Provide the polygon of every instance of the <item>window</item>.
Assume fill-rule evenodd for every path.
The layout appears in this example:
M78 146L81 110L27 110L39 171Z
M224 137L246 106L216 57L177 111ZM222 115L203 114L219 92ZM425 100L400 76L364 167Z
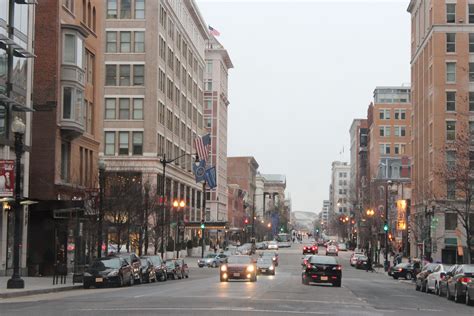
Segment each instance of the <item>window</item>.
M380 136L385 137L389 137L390 135L390 126L380 126L380 131L379 129Z
M212 73L212 70L213 64L212 60L207 60L206 63L206 72L208 73Z
M105 132L105 155L115 155L115 132Z
M107 31L106 34L107 43L106 44L106 52L110 53L114 53L117 52L117 32L115 32Z
M132 135L133 146L132 151L133 151L133 155L142 155L143 153L143 132L133 132Z
M63 0L63 4L69 11L74 12L74 1L76 0Z
M470 171L474 170L474 151L469 151L469 167Z
M134 99L133 102L133 119L136 120L143 120L143 99Z
M144 32L140 31L138 33L138 31L134 33L134 52L139 53L143 53L145 50L144 36Z
M456 51L456 34L454 33L446 33L446 52L451 53Z
M129 132L119 132L119 155L128 155L129 153Z
M145 17L145 0L135 0L135 19L144 19Z
M474 92L469 92L469 111L474 111Z
M380 144L380 154L382 155L386 154L390 154L390 144Z
M445 213L445 230L456 230L457 226L457 213Z
M160 101L158 104L158 120L163 126L165 122L165 108L164 104Z
M456 4L450 3L448 4L446 4L446 22L449 23L455 23L456 15Z
M446 65L446 81L449 82L455 82L456 80L456 63L454 62L447 62Z
M212 109L212 100L206 100L206 109Z
M129 53L131 50L131 32L120 32L120 52L125 53Z
M206 79L205 86L205 90L208 91L212 91L213 87L212 86L212 80L208 79L207 81Z
M474 4L468 4L468 15L469 15L468 19L468 23L470 23L470 24L474 23Z
M401 154L401 148L400 150L401 144L395 144L394 147L394 154Z
M389 120L390 118L390 110L388 109L383 109L379 110L379 118L382 120Z
M395 126L394 129L394 136L397 136L402 137L406 136L406 127L404 126Z
M166 82L166 77L164 72L160 69L159 70L159 87L160 91L165 92Z
M454 121L446 121L446 140L449 141L453 141L455 140L456 130L456 122Z
M144 84L144 65L134 65L133 68L134 74L133 85L136 86L143 86Z
M402 109L397 109L395 110L395 114L394 116L396 120L405 120L406 118L406 110Z
M117 74L116 65L106 65L106 81L105 85L108 86L116 86L117 84Z
M205 121L205 127L207 128L211 128L212 126L212 119L210 118L206 118Z
M130 86L130 65L119 65L119 73L120 71L119 78L119 85L122 86Z
M160 35L159 40L159 54L162 59L162 60L166 60L166 48L167 46L165 41Z
M129 120L130 118L130 99L122 98L120 99L119 100L119 119L122 120Z
M107 98L105 102L105 119L116 119L116 99Z
M470 53L474 53L474 33L469 33L469 51Z
M94 75L95 59L95 55L90 52L90 51L86 49L85 52L84 71L85 71L86 79L87 83L92 84L94 84Z
M446 111L455 111L456 109L456 92L452 91L447 91L446 94Z
M67 182L69 181L70 165L70 160L71 152L70 154L71 147L69 142L62 142L61 145L61 180Z
M63 59L65 63L75 63L75 59L76 47L75 49L76 42L76 38L74 35L70 34L65 34L64 39L64 50Z
M73 88L71 87L63 87L63 116L62 114L63 119L72 119L73 103Z
M120 18L123 19L131 19L131 0L121 0L120 3Z
M474 82L474 63L469 63L469 80L470 82Z
M160 156L161 155L164 153L164 145L165 141L164 136L163 136L159 134L158 135L157 148L157 152Z
M469 140L471 145L473 145L474 143L474 121L470 121L469 124Z
M450 151L446 151L446 165L447 169L451 169L455 168L456 160L456 151L448 150Z

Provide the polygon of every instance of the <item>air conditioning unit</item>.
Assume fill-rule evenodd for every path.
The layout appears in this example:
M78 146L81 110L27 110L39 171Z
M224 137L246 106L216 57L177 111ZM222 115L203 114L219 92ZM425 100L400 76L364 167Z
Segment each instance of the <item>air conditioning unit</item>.
M464 19L461 18L457 21L460 23L464 23Z

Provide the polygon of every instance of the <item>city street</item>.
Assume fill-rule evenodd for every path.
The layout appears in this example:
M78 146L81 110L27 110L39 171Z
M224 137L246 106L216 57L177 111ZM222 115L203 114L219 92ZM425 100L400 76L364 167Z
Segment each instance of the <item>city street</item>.
M242 313L253 315L283 314L290 315L445 315L473 315L473 307L455 303L434 295L414 291L414 285L406 281L396 281L382 273L370 273L352 268L348 263L350 252L340 253L339 260L343 265L343 280L341 289L316 285L306 286L302 285L300 271L301 245L295 245L290 249L279 250L280 262L276 276L259 276L257 283L239 282L219 283L217 269L207 268L199 269L190 259L191 269L189 279L180 280L122 288L79 290L66 292L40 295L0 301L0 309L3 315L128 315L133 314L162 315L238 315Z

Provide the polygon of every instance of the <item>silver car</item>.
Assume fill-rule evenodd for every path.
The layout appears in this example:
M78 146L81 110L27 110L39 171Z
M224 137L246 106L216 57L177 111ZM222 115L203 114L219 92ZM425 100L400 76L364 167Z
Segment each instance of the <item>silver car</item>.
M223 263L227 263L227 255L220 253L221 254L209 253L211 254L207 254L204 258L200 259L198 259L198 266L201 268L205 266L209 267L213 267L215 268L219 266Z

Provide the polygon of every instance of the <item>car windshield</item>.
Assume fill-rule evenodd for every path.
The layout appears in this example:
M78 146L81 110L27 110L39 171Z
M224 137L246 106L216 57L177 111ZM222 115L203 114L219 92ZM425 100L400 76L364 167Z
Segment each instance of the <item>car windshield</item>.
M148 266L148 264L149 264L147 259L140 259L141 265L144 266Z
M310 263L313 264L337 264L337 262L335 258L334 257L318 256L312 256L309 260Z
M166 261L165 265L167 266L165 267L173 267L174 269L175 265L175 262L173 261Z
M228 259L228 263L231 264L250 264L251 262L251 258L248 256L230 256Z
M207 253L206 258L214 258L217 256L214 254L208 254Z
M152 256L154 257L150 257L151 262L152 260L153 265L158 266L160 266L162 263L162 261L160 257L158 256Z
M272 264L272 262L271 258L267 258L266 257L262 258L258 258L257 260L257 264Z
M94 261L92 265L91 266L92 269L104 270L107 269L118 269L121 267L120 263L120 259L116 258L112 259L106 259Z

